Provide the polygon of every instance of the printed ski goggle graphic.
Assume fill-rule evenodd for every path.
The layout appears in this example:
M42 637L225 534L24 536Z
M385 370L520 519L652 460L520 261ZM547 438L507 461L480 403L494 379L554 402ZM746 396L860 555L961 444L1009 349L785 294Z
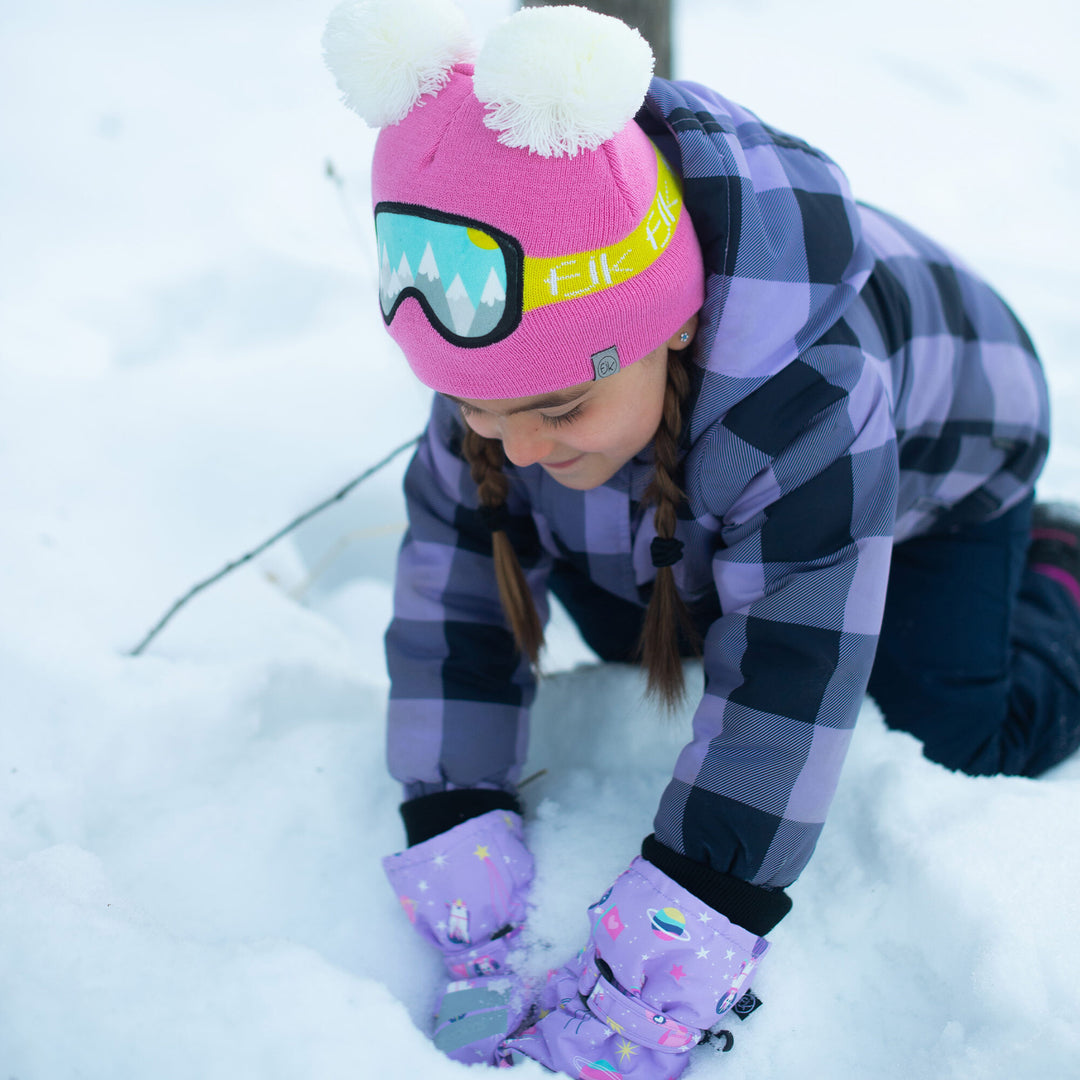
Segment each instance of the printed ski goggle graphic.
M506 338L520 321L523 253L517 240L480 222L408 204L380 203L376 208L376 234L380 259L380 303L385 321L389 326L402 302L414 295L434 327L448 340L457 345L479 346Z
M682 210L681 186L658 150L657 187L650 207L637 227L626 238L602 248L560 256L533 258L525 255L517 239L483 222L410 204L382 202L374 210L380 269L379 281L380 303L385 323L391 324L403 301L414 296L432 325L451 344L477 348L504 339L517 327L526 311L610 289L644 271L662 254L674 236Z

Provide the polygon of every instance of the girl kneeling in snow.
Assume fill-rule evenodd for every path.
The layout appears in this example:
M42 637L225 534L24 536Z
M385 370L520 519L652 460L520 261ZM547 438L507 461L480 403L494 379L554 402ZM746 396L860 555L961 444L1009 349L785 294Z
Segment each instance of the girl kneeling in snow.
M394 620L388 632L390 768L404 786L408 850L386 859L386 871L416 929L443 952L451 980L437 1013L435 1042L458 1060L507 1064L521 1054L572 1076L676 1077L692 1048L733 1009L752 1009L751 981L819 835L858 711L868 687L890 725L916 734L931 759L967 772L1038 775L1073 751L1080 740L1080 617L1076 528L1044 512L1031 548L1032 487L1047 452L1047 393L1029 337L1003 302L949 254L901 222L853 201L843 174L825 155L700 85L652 79L648 45L619 21L571 7L524 9L499 26L472 64L462 17L446 0L384 0L340 6L326 31L326 55L349 104L380 131L372 176L383 319L418 377L437 392L429 425L406 477L410 527L399 557ZM526 913L531 871L516 794L549 589L560 598L602 659L642 659L651 692L670 705L683 694L681 657L701 651L706 688L642 852L590 911L586 947L531 1000L510 963Z

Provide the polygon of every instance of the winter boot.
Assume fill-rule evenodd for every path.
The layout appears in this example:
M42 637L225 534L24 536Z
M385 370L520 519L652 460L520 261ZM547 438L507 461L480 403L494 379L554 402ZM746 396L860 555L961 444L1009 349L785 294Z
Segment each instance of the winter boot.
M1032 514L1031 540L1026 561L1032 570L1056 581L1066 589L1080 606L1080 507L1066 503L1035 504Z
M523 841L521 816L511 811L493 810L383 860L384 869L408 917L422 937L440 949L452 981L447 985L437 1006L433 1042L450 1057L466 1063L493 1063L498 1044L523 1021L528 1004L522 984L512 972L507 957L516 944L526 912L526 896L533 877L533 860Z
M578 1078L673 1080L687 1068L688 1054L749 990L749 984L769 942L735 925L680 886L647 861L638 857L602 899L588 909L592 927L585 951L551 977L540 998L540 1020L504 1043L500 1062L511 1063L520 1056L531 1058L551 1069Z

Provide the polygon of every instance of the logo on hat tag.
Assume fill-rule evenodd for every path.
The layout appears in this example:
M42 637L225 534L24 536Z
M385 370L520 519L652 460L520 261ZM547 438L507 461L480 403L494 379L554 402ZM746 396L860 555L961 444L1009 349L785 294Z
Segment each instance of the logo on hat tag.
M620 365L617 347L613 345L592 355L591 357L596 379L600 380L614 374L620 370Z

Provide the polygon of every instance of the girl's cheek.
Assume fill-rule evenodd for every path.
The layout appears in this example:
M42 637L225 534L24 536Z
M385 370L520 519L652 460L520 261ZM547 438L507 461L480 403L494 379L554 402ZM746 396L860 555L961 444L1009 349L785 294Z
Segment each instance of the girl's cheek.
M596 452L605 450L619 432L619 428L610 422L604 423L590 419L590 422L575 429L568 429L567 442L572 442L584 452Z

